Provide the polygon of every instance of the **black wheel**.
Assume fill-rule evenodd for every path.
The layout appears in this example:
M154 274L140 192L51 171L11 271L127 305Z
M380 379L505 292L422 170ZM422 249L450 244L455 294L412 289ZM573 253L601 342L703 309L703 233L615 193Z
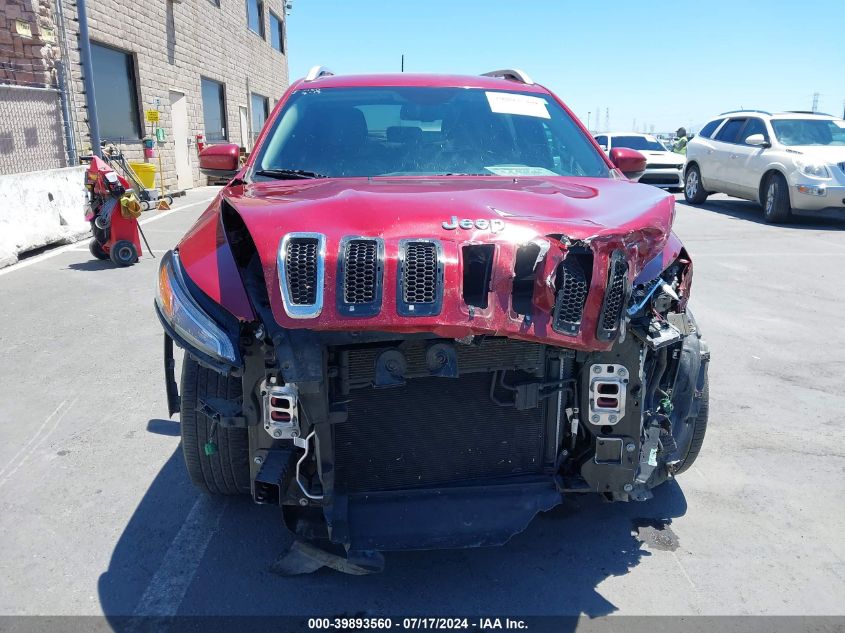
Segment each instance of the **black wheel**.
M169 206L172 206L174 200L172 195L167 195L166 197L165 195L165 200Z
M223 398L233 400L242 397L242 387L239 379L225 376L200 365L185 353L181 381L181 403L180 420L183 457L191 480L200 489L210 494L221 494L228 495L250 493L250 477L248 435L246 429L213 427L211 419L197 411L200 399L207 397Z
M119 266L128 266L138 262L138 254L134 244L125 240L118 240L110 249L110 257L113 263Z
M688 167L686 174L684 192L686 202L692 204L701 204L705 202L708 195L702 185L700 169L697 165L693 164Z
M761 199L763 207L763 216L765 221L769 223L784 223L789 221L791 216L791 209L787 182L782 174L770 174L766 179L762 188L762 194Z
M100 260L107 260L110 258L109 254L104 251L101 244L96 238L92 238L89 243L89 250L92 255L96 258Z
M709 409L709 377L705 375L699 412L694 421L690 440L686 448L679 446L683 456L675 470L675 474L679 474L690 468L696 459L702 447L707 428Z

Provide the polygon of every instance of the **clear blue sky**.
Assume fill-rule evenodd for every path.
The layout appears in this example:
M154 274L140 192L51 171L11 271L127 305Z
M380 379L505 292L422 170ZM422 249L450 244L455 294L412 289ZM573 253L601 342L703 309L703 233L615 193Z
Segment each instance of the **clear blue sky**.
M601 111L598 127L604 129L605 109L610 108L609 124L612 129L630 130L635 121L640 130L668 131L684 125L696 128L714 114L741 107L769 110L811 109L814 92L819 92L819 111L842 115L845 93L845 0L601 0L511 0L295 0L287 27L291 79L303 76L312 65L322 64L342 74L400 71L400 54L405 53L405 72L447 72L474 74L504 67L520 67L559 95L585 121L590 110L594 130L597 109Z

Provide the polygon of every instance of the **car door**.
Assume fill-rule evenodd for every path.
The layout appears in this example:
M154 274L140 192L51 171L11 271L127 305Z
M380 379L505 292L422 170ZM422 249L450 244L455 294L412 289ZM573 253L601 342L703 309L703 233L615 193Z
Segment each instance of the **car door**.
M725 122L712 140L711 146L707 152L707 160L702 171L702 177L707 188L732 195L737 190L735 170L735 163L732 164L731 155L735 152L737 137L747 121L747 117L734 117Z
M702 183L707 190L714 190L714 182L713 175L714 171L713 164L715 149L713 138L720 127L726 120L725 118L719 118L709 122L701 129L699 133L687 146L686 157L688 162L696 162L702 175ZM674 143L670 143L669 148L673 147Z
M760 182L767 165L767 148L760 146L754 146L747 143L748 137L760 133L768 143L771 139L765 123L760 117L749 117L739 134L736 145L730 155L731 171L734 176L737 196L756 200Z

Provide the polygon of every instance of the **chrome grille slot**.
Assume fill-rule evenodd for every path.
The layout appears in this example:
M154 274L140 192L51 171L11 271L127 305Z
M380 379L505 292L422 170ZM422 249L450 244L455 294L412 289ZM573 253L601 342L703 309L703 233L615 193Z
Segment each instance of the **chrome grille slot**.
M376 242L369 240L353 240L348 243L346 248L345 259L346 272L344 280L344 302L350 304L359 304L370 303L374 300L377 265L377 251Z
M422 239L418 240L400 240L399 271L397 283L397 308L400 314L408 316L425 316L439 314L442 302L443 286L443 276L442 251L439 241Z
M382 300L382 283L384 252L383 241L377 238L347 237L342 240L338 260L337 308L340 313L355 316L368 316L379 313Z
M290 233L283 238L279 250L277 261L283 304L288 315L294 318L311 318L319 315L322 311L325 256L325 238L322 234L310 233Z
M608 278L597 334L599 338L610 339L615 335L620 326L620 320L627 293L627 280L628 266L623 253L616 251L611 258L608 269Z
M434 245L430 243L417 243L409 243L406 250L405 273L403 279L403 302L410 304L428 304L433 303L436 295L436 277L437 259Z
M558 332L569 335L577 335L580 329L583 312L589 290L592 264L592 253L570 251L560 265L557 272L557 293L553 316L553 329Z

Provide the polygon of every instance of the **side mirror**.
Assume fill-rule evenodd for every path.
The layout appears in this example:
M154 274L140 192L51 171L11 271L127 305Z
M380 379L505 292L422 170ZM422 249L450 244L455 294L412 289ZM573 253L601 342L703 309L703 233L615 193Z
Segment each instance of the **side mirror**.
M745 139L745 143L748 145L766 148L771 147L771 143L765 139L764 134L757 133L749 136Z
M240 170L240 147L236 144L221 144L208 146L199 153L199 164L200 170L204 175L217 180L222 179L229 180Z
M620 147L611 150L609 157L614 166L618 169L629 179L635 181L639 179L643 174L646 168L647 158L638 151L627 148Z

